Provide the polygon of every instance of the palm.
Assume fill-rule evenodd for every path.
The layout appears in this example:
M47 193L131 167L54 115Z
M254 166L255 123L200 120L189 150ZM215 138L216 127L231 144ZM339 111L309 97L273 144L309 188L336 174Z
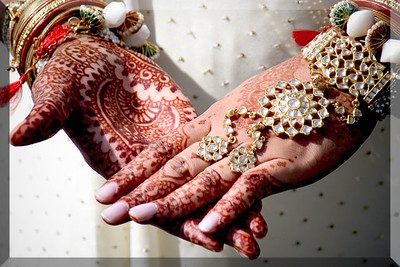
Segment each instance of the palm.
M144 147L174 129L191 120L196 116L195 112L188 99L184 96L176 83L154 63L146 58L120 48L106 41L90 36L84 36L59 47L33 85L32 92L35 105L31 113L12 134L11 141L14 145L24 145L43 140L55 134L60 128L64 129L81 151L90 166L104 176L108 177L130 162Z

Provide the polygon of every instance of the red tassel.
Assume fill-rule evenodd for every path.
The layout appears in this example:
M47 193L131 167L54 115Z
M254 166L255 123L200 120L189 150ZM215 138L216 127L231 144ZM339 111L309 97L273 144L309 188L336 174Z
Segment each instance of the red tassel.
M17 92L21 90L22 86L22 84L26 81L27 77L27 75L26 73L21 75L19 80L8 85L2 88L0 88L0 107L4 107L7 103L8 104L11 99L15 96Z
M67 36L71 28L67 25L58 25L53 29L51 30L44 40L35 40L41 42L36 45L38 45L35 50L35 57L38 59L49 55L56 49L58 41ZM0 89L0 107L3 107L9 103L10 101L21 89L27 78L27 74L33 69L32 65L25 73L21 75L19 80L8 85Z
M39 45L35 50L35 57L37 58L41 58L46 56L52 53L55 49L58 42L59 41L63 38L67 36L71 28L67 25L58 25L53 29L46 35L45 39L41 41Z
M294 30L292 33L292 37L295 41L297 45L301 46L305 46L315 38L320 32L316 31L308 30Z

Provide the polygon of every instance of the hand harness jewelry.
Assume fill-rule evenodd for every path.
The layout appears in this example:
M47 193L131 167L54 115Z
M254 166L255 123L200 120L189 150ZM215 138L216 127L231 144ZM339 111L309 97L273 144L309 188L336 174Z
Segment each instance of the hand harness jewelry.
M258 100L259 108L255 111L250 111L245 107L234 108L228 111L223 122L226 137L214 136L206 136L200 141L196 155L206 161L218 161L227 156L229 157L229 164L232 171L242 173L255 167L257 160L255 152L263 147L265 139L261 131L268 128L276 135L285 135L292 139L298 135L310 135L313 130L323 127L325 119L330 116L328 108L339 115L342 120L349 125L356 124L363 115L360 107L367 106L365 114L383 116L390 106L381 104L387 102L390 81L395 79L396 75L388 71L386 66L376 60L377 52L381 53L382 48L390 35L390 27L382 21L373 24L367 34L367 42L360 38L355 38L346 34L343 30L353 14L357 13L358 6L352 2L345 0L334 6L330 15L332 27L327 29L314 38L302 51L304 57L309 63L312 81L304 82L295 79L291 81L280 81L273 87L265 89L264 96ZM229 146L237 142L234 126L234 121L240 118L258 119L257 123L252 124L247 131L248 136L254 141L247 147L241 146L229 151ZM344 107L338 102L327 98L325 92L332 87L353 96L351 113L347 113Z

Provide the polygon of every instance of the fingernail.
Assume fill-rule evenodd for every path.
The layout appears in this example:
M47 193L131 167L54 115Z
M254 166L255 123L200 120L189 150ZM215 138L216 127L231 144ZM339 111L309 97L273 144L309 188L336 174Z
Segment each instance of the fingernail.
M101 213L102 218L108 223L111 224L116 224L124 221L124 220L127 216L128 211L129 209L129 205L124 201L118 201L106 209Z
M207 233L211 233L215 231L216 231L220 219L220 215L216 213L213 213L209 214L200 222L198 226L201 231Z
M134 207L130 209L129 214L132 217L139 222L142 222L147 221L154 217L154 216L157 212L158 207L157 206L155 203L145 203L147 204L142 204Z
M102 203L107 203L113 200L114 197L117 192L118 187L116 183L115 182L111 182L104 185L96 192L95 196L96 200L97 200Z

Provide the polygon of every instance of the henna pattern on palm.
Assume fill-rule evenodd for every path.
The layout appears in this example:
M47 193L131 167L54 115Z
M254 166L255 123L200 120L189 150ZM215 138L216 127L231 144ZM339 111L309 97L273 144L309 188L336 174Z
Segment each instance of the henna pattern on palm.
M63 129L81 151L85 159L92 168L107 178L120 171L114 178L120 185L120 193L127 193L137 186L152 174L170 158L186 147L189 137L184 131L179 130L166 137L162 137L196 117L195 111L176 83L152 61L141 55L122 49L115 45L96 37L83 35L60 46L34 83L32 89L34 106L30 114L11 134L11 144L16 145L27 145L47 139L56 134L58 130ZM160 227L181 237L214 250L218 250L222 245L212 237L196 234L200 232L195 226L192 218L187 221L176 221L177 228L170 225L160 225ZM260 229L265 229L265 223L258 211L255 221L248 216L249 221L260 225ZM243 244L240 235L236 235L235 240L236 244ZM228 240L240 250L240 246L234 244L232 238ZM254 240L247 242L248 246L253 246ZM134 159L134 164L128 164Z
M193 119L196 115L190 103L173 80L150 60L120 48L106 41L91 36L85 36L67 43L57 50L34 84L32 90L35 103L44 103L45 107L49 106L54 107L56 116L52 116L51 111L42 112L44 108L37 108L43 113L31 114L12 135L11 142L16 145L23 145L37 142L49 137L62 127L80 149L90 166L104 176L109 177L129 162L150 143L183 124ZM54 126L49 128L49 124Z

